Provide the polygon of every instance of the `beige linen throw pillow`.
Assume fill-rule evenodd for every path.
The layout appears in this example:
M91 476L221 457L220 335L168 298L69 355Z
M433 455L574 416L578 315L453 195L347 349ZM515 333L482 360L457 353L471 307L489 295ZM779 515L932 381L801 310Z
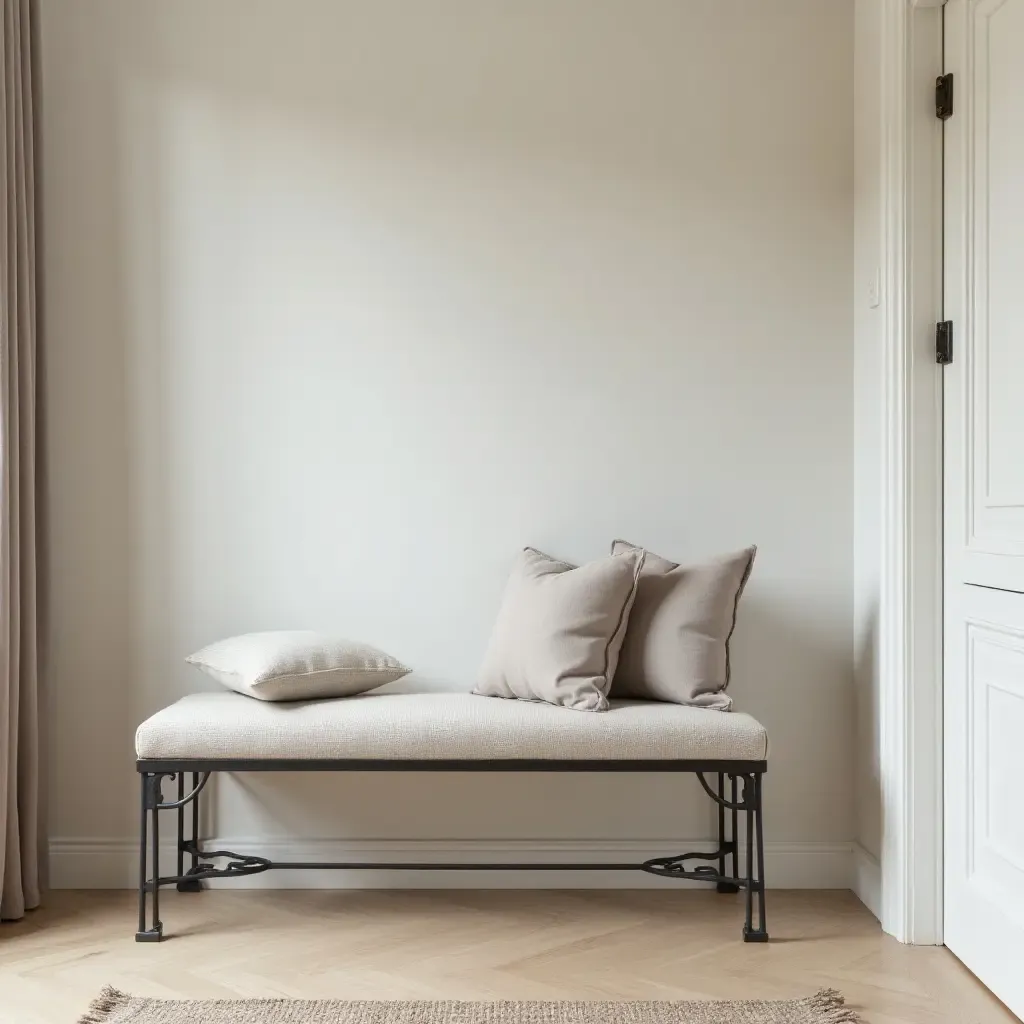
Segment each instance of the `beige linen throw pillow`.
M475 692L483 695L545 702L579 710L606 711L609 693L645 553L640 548L631 548L579 567L555 559L529 547L521 552L509 579Z
M185 659L231 690L265 701L309 700L350 696L370 690L407 675L411 671L395 658L369 645L310 631L274 631L240 635L215 642Z
M729 643L735 625L738 603L754 562L755 546L696 566L682 566L647 552L611 692L614 697L644 698L724 710L731 708L732 700L725 692L730 676ZM641 549L618 539L611 548L618 554Z

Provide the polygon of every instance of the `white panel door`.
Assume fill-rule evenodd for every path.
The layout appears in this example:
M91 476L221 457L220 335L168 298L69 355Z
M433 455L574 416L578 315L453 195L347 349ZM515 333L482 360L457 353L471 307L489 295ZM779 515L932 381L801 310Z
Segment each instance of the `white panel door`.
M945 412L945 652L944 656L945 784L945 940L950 949L1017 1014L1024 1015L1024 0L949 0L944 10L946 71L954 74L954 114L945 124L945 317L954 323L953 363L943 369Z

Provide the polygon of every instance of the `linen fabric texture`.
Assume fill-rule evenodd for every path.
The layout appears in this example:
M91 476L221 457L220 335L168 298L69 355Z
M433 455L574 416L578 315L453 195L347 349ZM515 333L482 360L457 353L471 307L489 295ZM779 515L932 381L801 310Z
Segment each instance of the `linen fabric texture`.
M37 223L37 137L39 133L38 55L33 42L38 36L38 12L35 0L3 0L0 16L0 238L0 580L0 920L17 920L39 905L47 884L48 844L46 837L46 759L43 755L43 729L47 705L44 674L40 670L41 623L40 568L42 525L46 521L39 426L46 418L41 403L45 390L40 365L44 341L40 328L39 251L41 225Z
M581 711L607 711L608 699L644 559L644 550L632 547L578 567L528 547L522 551L513 567L474 692L481 695L544 702Z
M726 691L730 678L730 640L735 627L738 604L755 560L755 546L696 565L683 566L646 551L611 692L615 697L657 700L728 711L733 701ZM616 540L611 549L616 555L643 550L625 541Z
M308 631L274 631L244 634L216 642L185 659L228 688L263 701L290 701L349 696L372 689L407 675L411 670L391 656L369 645Z
M468 692L367 693L344 700L277 703L254 701L232 692L218 691L188 695L153 715L137 728L135 750L141 759L338 760L610 760L764 760L769 754L765 728L747 713L711 714L700 708L646 701L613 701L605 714L577 714L543 702L485 699Z

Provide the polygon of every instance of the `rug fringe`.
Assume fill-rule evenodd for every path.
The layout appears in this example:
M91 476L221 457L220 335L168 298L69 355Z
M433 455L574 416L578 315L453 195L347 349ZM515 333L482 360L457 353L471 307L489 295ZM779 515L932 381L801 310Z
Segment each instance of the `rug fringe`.
M131 998L126 994L108 985L104 987L99 996L92 1001L86 1013L79 1019L78 1024L107 1024L112 1014Z
M860 1019L856 1011L845 1005L845 998L837 989L827 988L818 991L809 1001L811 1007L822 1014L821 1024L858 1024Z

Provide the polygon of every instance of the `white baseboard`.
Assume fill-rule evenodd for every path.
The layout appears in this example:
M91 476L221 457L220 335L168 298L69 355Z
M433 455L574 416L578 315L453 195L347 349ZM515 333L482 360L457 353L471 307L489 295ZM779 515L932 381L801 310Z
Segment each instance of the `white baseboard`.
M880 861L859 843L854 843L852 853L853 865L853 877L852 888L854 892L875 917L880 919L882 879Z
M204 840L207 849L226 849L241 854L260 854L276 861L307 862L313 861L394 863L467 862L512 862L535 863L598 862L637 863L648 858L689 850L710 850L714 845L706 841L624 840L370 840L268 839L239 837ZM282 889L416 888L429 889L639 889L700 883L670 882L642 871L606 870L529 870L443 871L424 869L372 869L348 870L300 869L273 871L212 884L241 888ZM60 838L50 841L50 876L53 889L129 889L137 887L138 841L123 839L84 839ZM767 843L765 849L766 882L769 888L848 889L853 883L853 851L850 843ZM161 874L173 873L176 860L173 845L161 847Z

